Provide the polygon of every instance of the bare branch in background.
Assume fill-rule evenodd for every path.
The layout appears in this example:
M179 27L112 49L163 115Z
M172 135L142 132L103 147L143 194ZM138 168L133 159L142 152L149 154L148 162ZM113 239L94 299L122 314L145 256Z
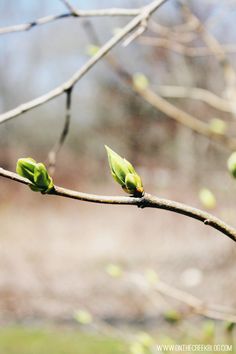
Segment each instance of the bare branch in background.
M195 132L204 136L205 136L211 140L221 144L231 150L236 150L236 138L231 137L225 134L218 134L212 131L211 127L206 123L172 104L153 91L150 87L143 88L141 89L134 85L133 80L133 76L129 73L122 67L117 62L114 57L109 56L108 59L113 69L123 81L127 84L137 93L149 103L154 107L179 123L189 128Z
M169 117L175 120L179 123L208 138L211 140L221 144L231 150L236 150L236 138L231 137L224 134L217 134L213 132L210 126L206 123L197 118L181 109L172 104L150 89L146 88L147 89L141 90L135 89L145 100Z
M133 80L133 76L123 67L117 62L116 58L110 54L106 58L112 68L125 83L129 85L132 90L134 91L146 101L154 107L179 123L189 128L195 132L204 136L205 136L211 140L221 144L222 146L226 147L231 150L236 150L236 138L231 137L225 134L218 134L212 131L211 127L205 122L182 110L169 102L156 93L149 87L143 88L141 89L134 85ZM99 39L93 26L88 19L84 24L85 31L90 39L98 46L100 45ZM209 93L207 96L207 100L216 105L222 105L223 99L216 99L217 96L212 93L212 95ZM226 99L224 102L224 109L227 107L230 112L233 112L234 106L228 101L228 108Z
M195 39L197 35L194 31L195 28L193 28L188 24L184 24L177 26L172 26L170 27L162 25L151 19L148 24L148 28L154 33L182 43L187 43L191 42Z
M48 195L53 195L73 199L95 203L99 204L118 205L131 205L136 206L140 208L149 208L162 209L181 214L194 219L198 220L202 222L206 225L218 230L219 231L224 234L235 242L236 242L236 230L222 221L216 217L204 211L191 207L187 205L170 200L159 198L155 196L145 193L143 197L138 198L134 197L102 196L79 192L71 190L56 186L54 188ZM31 182L26 179L21 177L14 173L4 169L0 167L0 176L4 177L11 180L28 185L31 185Z
M158 38L150 36L141 36L138 40L139 43L145 45L164 48L170 50L179 54L191 57L206 56L212 56L215 54L214 53L210 51L208 47L198 46L197 47L191 46L191 47L178 42L176 40L167 38ZM235 44L230 44L226 45L222 45L223 50L224 48L225 53L236 53L236 48Z
M47 93L33 100L26 103L22 104L15 108L11 110L0 115L0 123L2 123L16 117L45 103L61 95L75 85L84 75L114 47L119 43L130 33L134 30L146 19L153 13L162 5L168 0L155 0L145 7L140 12L137 16L133 19L121 30L116 34L101 47L97 53L82 66L78 71L74 73L70 79Z
M50 174L53 175L55 170L56 163L56 159L59 152L60 151L67 136L68 135L71 117L71 99L73 87L72 87L67 91L66 92L66 105L65 120L63 128L59 139L52 150L50 151L48 156L49 170Z
M223 69L225 79L226 89L226 93L228 97L233 99L235 98L236 82L236 73L227 56L224 49L217 39L210 33L204 25L198 18L195 14L192 13L187 5L181 3L181 6L184 16L188 19L196 22L197 26L196 30L199 34L209 49L213 54L216 58Z
M195 314L208 317L212 319L226 321L236 323L236 314L234 309L219 305L209 304L207 302L200 299L185 291L178 289L159 279L153 284L148 283L147 279L139 273L135 272L130 272L126 275L128 275L130 281L137 287L139 291L142 290L151 299L152 291L156 292L185 304L189 309L190 314Z
M188 87L168 85L162 85L157 87L157 91L161 96L171 98L189 98L202 101L206 103L210 106L218 110L229 113L236 113L236 107L235 103L222 98L216 95L212 92L208 90L200 88L194 87Z

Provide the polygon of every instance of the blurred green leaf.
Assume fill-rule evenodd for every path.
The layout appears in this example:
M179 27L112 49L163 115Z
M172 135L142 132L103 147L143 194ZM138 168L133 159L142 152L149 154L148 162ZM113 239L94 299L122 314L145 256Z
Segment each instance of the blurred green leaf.
M222 119L216 118L212 118L210 121L209 126L211 131L214 133L221 135L225 134L227 130L227 124Z
M114 278L118 278L122 276L123 274L123 272L122 267L117 264L114 264L112 263L107 265L105 271L106 269L107 274Z
M203 206L208 209L214 209L216 206L216 199L214 195L210 190L206 188L202 188L199 192L199 199Z
M92 323L93 319L91 314L88 311L84 310L79 310L75 312L74 317L77 322L83 325L87 325Z
M140 90L145 90L149 85L149 81L148 79L144 74L140 73L137 73L133 75L133 83L134 87Z
M98 46L91 44L87 46L86 51L87 55L92 57L93 56L98 52L100 48Z

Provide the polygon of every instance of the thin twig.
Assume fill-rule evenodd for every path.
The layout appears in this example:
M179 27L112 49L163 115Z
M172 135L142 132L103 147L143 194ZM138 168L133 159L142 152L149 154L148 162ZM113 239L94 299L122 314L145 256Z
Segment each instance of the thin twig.
M0 28L0 35L17 32L27 31L38 26L46 24L62 19L70 17L107 17L124 16L131 17L139 15L142 9L130 9L114 8L109 9L87 10L82 10L70 11L69 13L65 13L57 15L51 15L40 18L37 19L28 23L24 23L16 25L4 27Z
M70 89L66 91L66 107L65 120L63 128L59 139L52 150L50 151L48 155L49 169L50 174L53 175L55 171L56 159L59 152L62 147L65 140L68 134L70 125L71 115L71 99L73 86Z
M109 196L103 196L84 193L56 186L49 194L52 195L84 201L101 204L124 205L132 205L136 206L140 208L154 208L167 210L173 212L184 215L191 218L198 220L211 227L219 231L227 236L231 239L236 242L236 230L222 221L216 217L206 212L189 206L184 204L169 200L156 197L146 193L141 198L131 197ZM27 180L10 171L0 168L0 176L16 181L21 183L30 185L31 183Z
M134 30L147 18L153 13L162 5L168 0L155 0L145 7L141 9L143 10L133 19L120 31L116 34L102 46L98 52L91 58L67 81L45 94L33 100L26 103L22 104L15 108L0 115L0 123L2 123L16 117L45 103L61 95L75 85L96 63L102 58L114 47L125 38L128 34Z

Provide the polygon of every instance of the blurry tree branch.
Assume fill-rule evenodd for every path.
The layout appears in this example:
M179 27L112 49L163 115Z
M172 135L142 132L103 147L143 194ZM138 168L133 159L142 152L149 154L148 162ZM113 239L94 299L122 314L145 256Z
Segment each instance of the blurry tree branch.
M134 91L146 101L154 107L179 123L189 128L197 133L207 137L211 140L221 144L231 150L236 150L236 138L234 138L222 133L222 134L215 133L209 125L203 121L186 112L172 104L162 97L153 91L150 87L140 88L135 85L133 81L133 77L125 68L121 67L114 57L110 55L107 59L112 67L122 80L128 84Z
M234 101L230 101L218 96L212 92L208 90L200 88L194 87L189 87L169 85L162 85L157 87L157 91L162 97L175 98L190 98L196 100L200 100L206 103L216 109L224 112L231 113L236 113L236 105Z
M139 43L144 45L153 46L164 48L165 48L172 51L182 55L193 57L202 56L211 56L216 55L211 51L210 51L208 47L202 46L188 46L178 42L173 38L161 38L163 37L158 38L151 36L141 36L138 40ZM234 53L236 52L236 48L235 44L227 44L225 45L221 45L222 49L224 49L225 53Z
M162 209L181 214L194 219L198 220L211 227L219 231L227 236L231 239L236 242L236 230L222 221L216 217L206 212L189 206L184 204L169 200L156 197L149 194L145 193L143 197L138 198L134 197L108 196L103 196L84 193L71 190L56 186L54 186L54 189L48 194L52 195L84 201L101 204L122 205L131 205L136 206L140 208L151 208ZM2 168L0 168L0 176L4 177L11 180L28 185L32 184L26 179L19 176L15 173L9 171Z
M195 29L195 25L193 26L189 23L185 23L180 25L172 26L171 27L162 25L156 22L155 20L151 19L149 22L148 27L153 33L172 39L176 40L178 42L182 42L184 43L193 41L196 37Z
M139 14L126 25L122 29L103 45L95 55L91 58L68 80L54 89L43 95L33 100L26 103L22 104L15 108L11 110L0 115L0 124L6 121L16 117L49 101L65 93L77 83L98 61L102 58L114 47L120 42L131 32L144 23L142 22L150 17L152 13L156 11L159 7L168 0L155 0L148 5L141 8Z
M139 291L142 290L144 294L151 297L151 291L153 290L163 295L178 301L189 307L190 313L198 314L199 315L208 317L212 319L221 320L236 323L236 316L235 311L231 308L226 307L219 305L210 304L185 291L179 289L159 279L153 283L150 284L146 278L139 273L135 272L129 272L128 275L130 280L138 287Z
M224 49L217 39L208 31L204 24L200 21L196 15L192 13L188 6L185 4L181 3L181 7L184 15L189 21L193 20L196 24L196 30L199 34L209 49L213 54L216 58L223 69L225 80L226 87L226 91L228 96L233 98L235 97L236 83L236 73L227 56Z
M150 87L144 87L140 88L134 84L133 76L118 62L114 56L109 53L106 58L111 67L124 82L129 85L129 87L147 102L160 111L176 121L197 133L207 137L211 140L221 144L231 150L236 150L236 139L225 134L226 133L219 134L213 131L211 127L206 123L172 104L152 90ZM216 108L217 105L225 109L227 108L230 113L234 113L234 106L232 102L222 99L209 91L206 90L200 93L208 104L209 102ZM90 21L86 20L84 23L85 30L89 38L98 46L100 45L98 37Z
M221 144L231 150L236 150L236 138L231 137L225 134L219 134L214 132L210 126L206 123L197 118L181 109L172 104L149 88L144 88L146 89L141 90L137 88L134 88L137 93L141 96L154 107L179 123L208 138L211 140Z

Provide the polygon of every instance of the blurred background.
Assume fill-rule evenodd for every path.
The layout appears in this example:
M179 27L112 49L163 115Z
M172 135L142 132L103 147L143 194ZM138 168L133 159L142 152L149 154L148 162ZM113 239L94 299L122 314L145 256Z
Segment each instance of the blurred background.
M36 354L41 353L159 353L155 344L166 343L233 343L235 334L231 322L235 321L235 294L236 248L230 239L198 222L173 213L159 210L146 210L125 206L104 206L32 193L27 187L0 178L0 353ZM125 82L108 61L103 59L77 83L72 93L71 122L69 133L57 158L54 180L57 185L90 193L118 195L124 194L110 175L104 143L133 163L142 178L146 192L208 210L235 227L235 206L236 184L227 171L227 162L236 136L235 75L236 34L235 29L236 1L191 0L180 3L175 0L169 0L155 12L144 33L126 46L119 44L110 54L134 79L133 84ZM104 43L129 21L131 17L70 17L24 31L0 35L0 109L2 113L43 94L64 82L90 58L99 43ZM54 100L0 125L0 166L14 172L17 158L29 156L48 164L48 154L58 140L64 124L66 96L62 95ZM68 13L68 7L61 1L0 0L0 27L32 22L40 17ZM139 0L95 1L71 0L70 4L76 8L86 10L116 7L127 8L138 8L152 2ZM159 103L151 105L143 94L147 87L164 100L164 110ZM165 114L166 102L179 109L181 118L186 112L192 116L181 124L175 113ZM208 134L199 134L196 122L189 128L191 117L204 123ZM207 314L208 306L213 306L216 311Z

